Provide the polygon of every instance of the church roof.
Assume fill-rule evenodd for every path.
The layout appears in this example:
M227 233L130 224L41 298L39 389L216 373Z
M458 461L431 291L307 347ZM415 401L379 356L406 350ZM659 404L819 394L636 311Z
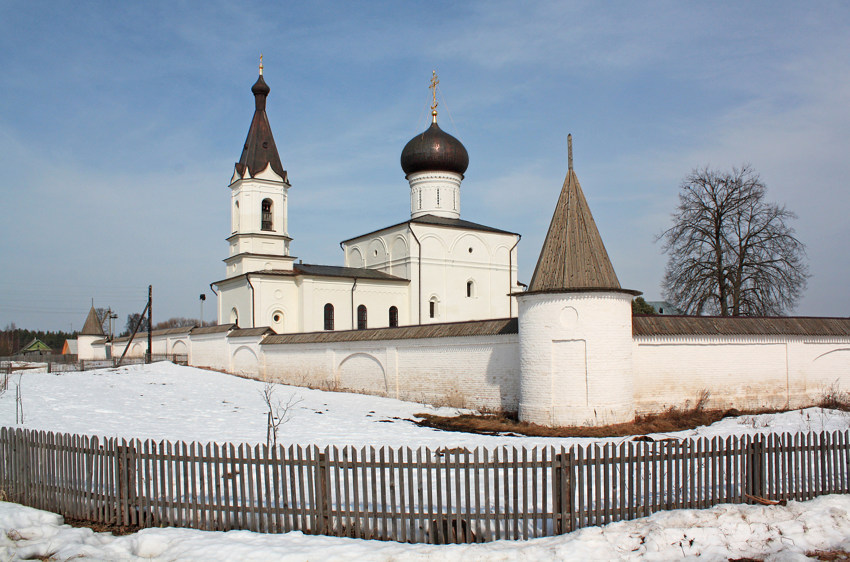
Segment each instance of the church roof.
M270 89L263 79L261 68L260 74L252 89L255 99L255 110L246 140L239 160L236 164L236 168L240 175L244 175L247 168L252 177L261 172L270 164L273 171L286 181L287 174L282 165L275 143L266 111L266 99L270 91Z
M92 306L88 314L83 327L79 335L96 336L104 336L101 323L93 306Z
M294 264L295 272L306 275L333 277L353 277L365 279L375 279L401 281L408 281L405 279L373 269L320 265L304 264Z
M469 163L468 152L462 143L455 137L445 132L438 126L435 115L430 127L410 140L403 149L400 160L402 169L406 175L422 171L445 171L457 173L463 175L468 167Z
M413 223L435 226L441 226L450 228L483 231L503 234L518 235L516 233L460 219L440 217L433 215L427 214L412 219L354 237L343 241L345 243L388 230Z
M550 225L527 292L553 292L579 290L622 290L572 165L571 135L568 139L569 151L569 169L561 190Z
M632 320L634 336L797 336L820 337L850 337L850 318L798 317L728 317L694 316L642 315L635 315Z

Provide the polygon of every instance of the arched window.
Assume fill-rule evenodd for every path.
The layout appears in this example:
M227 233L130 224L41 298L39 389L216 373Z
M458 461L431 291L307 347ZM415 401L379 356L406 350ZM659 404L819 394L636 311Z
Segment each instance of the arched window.
M432 297L429 302L429 317L432 318L436 318L438 311L437 307L438 303L437 299L436 297Z
M398 308L392 305L389 309L389 327L398 327Z
M230 316L230 322L237 325L238 328L238 311L235 307L231 309Z
M240 221L239 203L238 200L234 202L233 216L232 225L232 230L235 234L239 229Z
M272 203L271 199L264 199L261 204L261 230L265 230L269 231L273 230L272 209Z
M470 280L466 282L466 295L469 299L475 295L474 289L475 289L474 285L474 281Z
M357 329L362 330L367 328L367 309L365 305L359 305L357 309Z
M324 307L324 330L334 330L334 308L331 303L327 303Z

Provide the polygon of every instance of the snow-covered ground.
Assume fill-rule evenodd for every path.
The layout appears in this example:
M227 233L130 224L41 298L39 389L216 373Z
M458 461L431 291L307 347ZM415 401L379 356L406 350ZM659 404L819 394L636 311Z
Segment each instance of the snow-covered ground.
M96 559L244 559L248 560L285 559L574 559L589 560L641 558L662 560L698 556L709 560L770 555L783 560L801 559L802 553L818 549L850 548L850 497L832 495L806 502L791 502L785 507L724 505L705 510L684 510L661 513L643 519L584 529L568 535L522 542L501 541L482 545L417 545L310 536L295 532L282 535L264 535L241 531L218 533L179 529L149 529L122 537L63 526L60 516L0 501L0 560L52 555L62 560L77 556ZM161 363L79 373L42 373L30 370L11 376L8 389L0 398L0 426L15 427L15 389L20 384L25 428L94 435L175 440L262 443L266 437L266 407L262 395L264 383L198 369ZM601 440L472 435L422 428L411 421L418 412L454 414L457 410L370 396L326 392L276 384L274 395L283 402L297 401L278 441L284 444L424 446L441 447L567 445ZM679 438L765 432L840 430L850 428L850 417L841 412L811 408L799 412L726 419L707 427L662 436Z
M803 560L809 551L850 548L850 497L831 495L804 502L791 502L786 506L719 505L707 510L681 510L657 513L650 517L583 529L567 535L524 541L502 541L473 545L419 545L304 535L298 531L280 535L266 535L244 531L208 532L185 529L146 529L134 534L119 537L64 525L59 515L0 501L0 560L52 559L137 560L437 560L443 562L458 560L670 560L674 559L727 560L747 557L770 560Z
M112 437L145 438L207 442L264 443L266 438L267 409L262 396L263 382L163 362L150 365L137 365L83 372L51 373L26 372L11 375L8 391L0 399L0 426L15 427L15 386L20 383L24 415L24 428ZM290 397L299 402L290 409L291 419L281 427L279 443L286 444L349 445L360 446L369 445L449 447L562 445L627 439L552 438L520 437L511 435L489 436L443 431L417 426L412 420L420 411L452 416L459 411L451 408L435 408L422 404L372 396L314 390L275 384L275 396L285 403ZM850 428L850 416L842 412L811 408L801 411L750 417L728 418L710 426L658 437L725 436L735 434L766 432L840 430Z

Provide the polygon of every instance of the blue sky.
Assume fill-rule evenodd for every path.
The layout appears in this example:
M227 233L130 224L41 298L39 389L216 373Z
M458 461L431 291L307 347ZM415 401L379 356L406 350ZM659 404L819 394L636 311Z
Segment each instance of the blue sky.
M431 69L440 74L440 124L466 145L471 160L462 189L462 218L520 233L520 281L529 281L566 169L566 134L572 132L577 172L622 285L658 299L665 258L654 238L670 224L680 180L694 167L751 164L768 185L768 197L797 212L796 233L807 246L812 278L795 314L850 316L848 241L850 237L850 6L840 2L622 2L314 3L182 2L143 3L7 1L0 3L0 155L4 201L0 213L0 326L52 329L81 328L90 302L117 310L121 321L144 306L147 284L154 285L155 319L199 315L198 295L223 276L228 230L228 183L250 123L259 53L264 53L269 119L292 186L289 211L293 253L306 263L343 264L338 241L409 218L408 186L398 162L404 143L427 126ZM215 310L209 299L204 314L208 320Z

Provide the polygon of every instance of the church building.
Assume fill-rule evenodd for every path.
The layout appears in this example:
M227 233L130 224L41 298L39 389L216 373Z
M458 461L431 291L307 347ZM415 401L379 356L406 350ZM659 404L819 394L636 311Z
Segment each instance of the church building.
M437 123L436 76L432 77L432 125L409 141L401 153L401 167L410 187L410 219L342 241L344 266L306 264L292 255L288 218L290 184L275 143L265 106L270 90L261 73L251 89L255 103L254 115L239 160L235 165L230 184L231 228L225 278L212 284L218 295L218 324L234 323L240 328L267 326L278 334L418 325L516 316L517 260L518 234L461 219L461 185L470 159L461 141L441 129Z

